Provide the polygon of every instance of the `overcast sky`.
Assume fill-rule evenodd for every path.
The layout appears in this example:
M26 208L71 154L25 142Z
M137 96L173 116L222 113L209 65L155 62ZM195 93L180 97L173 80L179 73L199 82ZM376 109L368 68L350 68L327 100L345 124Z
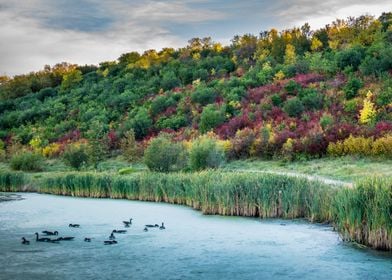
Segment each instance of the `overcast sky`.
M80 64L97 64L102 61L115 60L123 53L135 50L141 52L150 48L160 49L164 47L180 47L185 46L189 38L210 36L213 40L228 44L234 35L248 33L258 34L261 30L267 30L274 27L279 29L302 25L308 21L313 28L318 28L338 18L368 14L378 16L384 11L392 11L392 0L357 1L347 0L276 0L272 1L260 0L165 0L157 1L151 0L30 0L12 1L0 0L0 74L14 75L42 69L45 64L53 65L63 61Z

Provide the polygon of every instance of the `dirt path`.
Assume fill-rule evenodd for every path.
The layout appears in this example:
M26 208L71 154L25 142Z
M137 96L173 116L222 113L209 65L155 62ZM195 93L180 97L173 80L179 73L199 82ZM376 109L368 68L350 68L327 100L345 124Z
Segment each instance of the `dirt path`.
M267 173L280 175L284 175L296 177L303 177L309 180L314 181L319 181L329 185L333 185L343 187L348 187L352 188L353 187L353 183L344 181L326 178L318 175L310 175L302 173L289 172L277 171L262 170L252 169L232 169L227 171L249 172L250 173Z

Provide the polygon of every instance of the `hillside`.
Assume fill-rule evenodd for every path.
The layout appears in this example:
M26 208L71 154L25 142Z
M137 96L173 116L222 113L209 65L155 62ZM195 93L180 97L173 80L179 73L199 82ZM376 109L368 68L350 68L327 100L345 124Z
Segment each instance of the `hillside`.
M123 140L136 137L136 155L140 156L150 140L162 132L171 133L173 141L186 143L205 133L219 140L228 158L282 158L290 160L319 157L327 155L339 156L349 154L358 155L392 157L392 13L385 13L379 18L365 16L336 21L322 29L311 31L308 25L278 32L274 29L262 32L257 36L248 34L234 37L230 46L224 46L207 38L190 40L188 45L179 49L148 50L142 54L132 52L121 55L117 61L104 62L96 66L82 66L63 63L51 67L47 66L41 71L13 77L0 77L0 156L10 156L18 150L39 150L45 157L58 157L70 146L99 144L108 155L125 154Z

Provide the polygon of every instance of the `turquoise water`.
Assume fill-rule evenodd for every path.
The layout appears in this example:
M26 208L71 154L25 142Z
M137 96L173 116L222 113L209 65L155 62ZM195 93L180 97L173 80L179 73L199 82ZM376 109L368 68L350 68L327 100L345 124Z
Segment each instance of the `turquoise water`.
M392 279L392 255L353 247L341 242L337 234L331 227L311 224L303 221L262 220L250 218L214 216L204 216L199 212L186 207L166 204L121 200L76 198L37 194L22 194L23 200L0 203L0 279L300 279ZM43 230L59 231L60 236L75 236L75 240L56 244L34 242L34 233ZM104 246L103 241L107 239L113 229L124 229L122 221L133 217L133 224L125 235L116 234L117 245ZM142 231L145 224L161 223L165 222L166 230L152 229L147 232ZM21 245L20 240L23 236L30 240L31 245ZM81 225L80 229L67 227L69 223L77 223ZM91 243L83 242L84 236L93 238Z

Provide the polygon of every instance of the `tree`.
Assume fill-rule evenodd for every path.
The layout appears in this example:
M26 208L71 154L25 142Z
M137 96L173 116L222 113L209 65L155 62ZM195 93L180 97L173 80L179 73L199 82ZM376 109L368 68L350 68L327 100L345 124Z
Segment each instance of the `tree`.
M292 45L287 43L285 51L285 56L284 58L285 64L290 65L295 63L296 62L296 58L295 47Z
M77 84L83 79L81 70L74 69L70 71L63 76L63 80L61 84L61 88L63 91L67 90L71 88Z
M224 108L219 108L212 104L210 104L205 107L204 107L203 111L201 115L199 128L202 133L205 133L216 127L221 124L225 121Z
M373 95L371 91L370 90L367 94L366 98L364 100L363 104L363 108L360 112L359 120L361 124L370 124L374 123L375 118L376 114L376 109L374 104L371 100Z
M193 170L200 170L208 168L217 168L223 163L225 159L225 155L223 149L218 145L216 140L208 137L209 136L202 136L193 142L190 150L189 157L190 168Z
M123 138L121 139L120 144L121 149L126 160L130 162L134 162L138 160L140 157L142 152L140 146L137 142L135 138L135 134L133 130L130 130L125 133Z
M128 130L133 130L135 134L136 139L143 139L147 134L149 130L152 126L152 120L150 117L146 108L142 107L142 108L138 109L136 115L132 117L126 122L125 127Z
M284 105L283 110L291 117L298 117L304 111L304 107L300 99L296 97L295 97L286 101Z
M323 46L323 43L315 36L314 35L311 41L311 50L314 52L321 50Z
M86 150L87 150L85 145L69 145L63 154L63 158L66 164L78 170L83 166L88 164L88 160L89 158Z
M151 140L146 150L144 156L144 161L147 166L151 171L164 172L168 172L173 171L180 170L185 167L186 163L186 155L185 150L181 143L175 143L171 141L168 135L162 134L161 135Z

